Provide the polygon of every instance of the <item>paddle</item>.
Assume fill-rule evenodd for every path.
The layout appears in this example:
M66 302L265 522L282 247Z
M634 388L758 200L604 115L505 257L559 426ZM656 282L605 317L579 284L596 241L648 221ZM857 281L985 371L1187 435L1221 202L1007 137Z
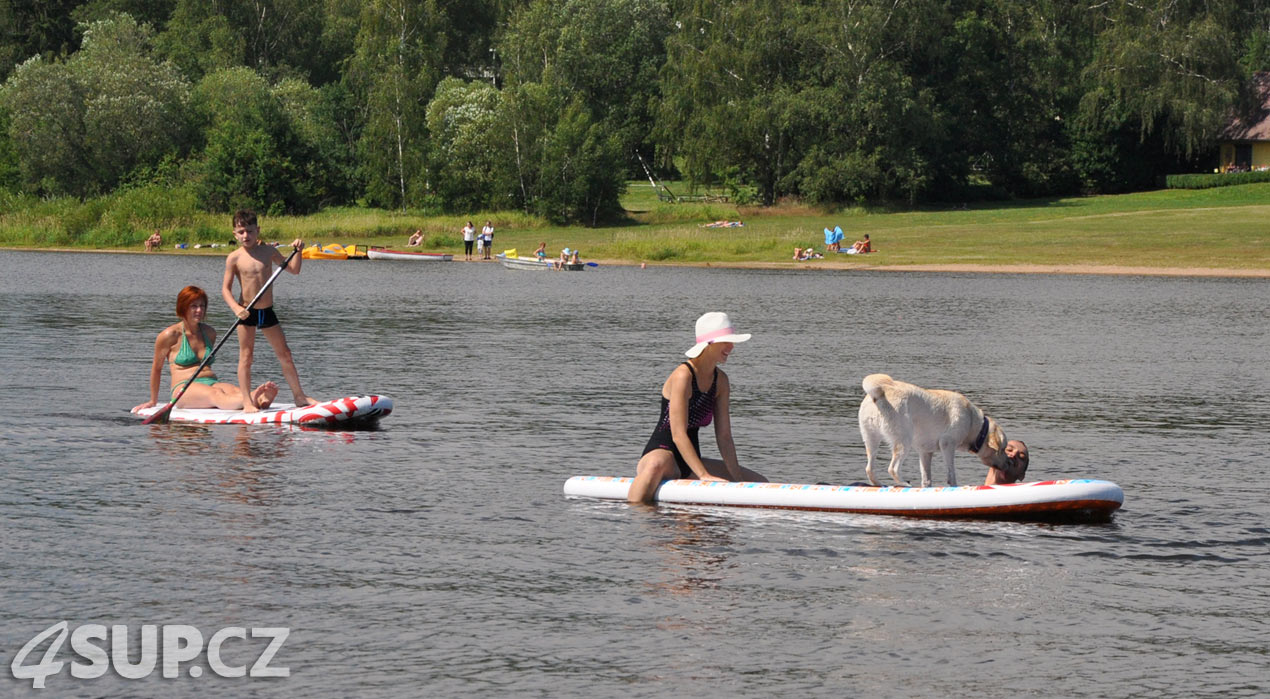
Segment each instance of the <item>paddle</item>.
M598 263L594 262L586 262L585 265L591 267L599 267Z
M193 383L193 377L197 377L211 360L220 348L242 322L242 318L235 318L234 322L217 343L211 351L206 353L202 361L191 376L191 380L186 382L180 391L167 405L143 420L142 425L148 425L156 422L167 423L170 411ZM291 254L287 257L282 266L275 270L253 299L245 308L250 311L296 254L300 251L299 248L293 248Z

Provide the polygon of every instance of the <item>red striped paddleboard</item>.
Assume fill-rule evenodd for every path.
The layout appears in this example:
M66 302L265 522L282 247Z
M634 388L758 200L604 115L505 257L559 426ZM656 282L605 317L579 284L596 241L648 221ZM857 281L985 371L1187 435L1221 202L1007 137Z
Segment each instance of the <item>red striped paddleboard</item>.
M339 428L363 427L371 425L392 412L393 402L387 396L367 395L341 398L306 407L297 407L293 404L277 403L266 409L251 414L238 410L172 408L169 414L170 421L203 424L283 424ZM160 405L132 413L140 418L145 418L161 409L164 405Z

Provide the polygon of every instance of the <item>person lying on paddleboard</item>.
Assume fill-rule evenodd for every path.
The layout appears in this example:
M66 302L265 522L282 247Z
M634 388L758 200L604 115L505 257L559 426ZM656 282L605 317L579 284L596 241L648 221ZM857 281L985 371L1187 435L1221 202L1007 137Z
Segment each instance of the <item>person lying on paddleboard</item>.
M707 481L768 482L763 476L739 465L731 433L729 406L730 386L727 375L717 367L726 362L736 343L747 341L752 335L736 333L726 313L711 312L703 315L696 322L696 344L685 353L690 358L674 369L662 387L661 416L638 464L636 476L628 492L629 502L649 502L661 482L668 479L696 479ZM716 441L722 459L706 459L700 455L698 429L709 425L714 421Z
M180 398L175 408L213 408L238 410L243 408L243 393L236 384L218 381L209 363L197 377L193 375L216 340L215 330L204 322L208 304L207 294L199 287L187 286L178 294L176 312L181 321L162 330L156 338L149 384L150 397L148 401L133 408L133 412L157 405L163 365L169 363L172 386L168 400L175 396L189 383L193 382ZM278 387L271 381L266 381L249 394L257 409L267 408L278 394Z

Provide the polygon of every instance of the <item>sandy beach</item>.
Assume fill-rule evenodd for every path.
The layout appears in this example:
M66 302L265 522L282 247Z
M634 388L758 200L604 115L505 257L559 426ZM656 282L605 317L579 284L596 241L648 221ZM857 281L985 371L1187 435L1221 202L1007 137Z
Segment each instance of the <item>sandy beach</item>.
M818 259L799 262L791 261L765 262L761 261L713 262L647 262L647 267L708 267L754 269L787 269L844 271L863 270L890 272L948 272L986 274L996 273L1005 274L1107 275L1250 278L1270 278L1270 270L1230 268L1184 267L1157 267L1114 265L1058 265L1036 264L998 266L967 264L877 265L827 259ZM139 254L167 254L171 255L192 254L207 255L224 254L221 249L160 250L150 253L132 249L38 248L15 247L6 249L51 252L97 252ZM639 266L642 262L622 259L602 259L588 258L585 262L594 262L601 266ZM470 260L473 263L498 263L494 260ZM453 262L470 262L458 258L463 254L458 252Z
M995 266L972 264L884 265L875 265L825 260L795 262L791 260L779 262L756 262L648 263L648 266L683 266L770 269L832 270L839 271L863 270L887 272L935 272L1080 275L1084 274L1144 276L1262 278L1270 278L1270 270L1190 267L1172 268L1115 265L1050 265L1038 264ZM603 265L633 265L629 260L594 260Z

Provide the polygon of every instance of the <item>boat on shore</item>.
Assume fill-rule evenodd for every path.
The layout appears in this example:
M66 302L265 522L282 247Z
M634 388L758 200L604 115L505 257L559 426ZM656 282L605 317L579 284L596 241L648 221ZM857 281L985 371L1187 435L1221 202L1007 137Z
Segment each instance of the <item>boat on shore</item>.
M349 259L349 254L341 244L331 244L323 246L315 244L308 247L304 248L301 254L302 259L333 259L344 260Z
M377 247L371 247L367 252L368 258L374 260L397 260L420 261L452 261L454 255L447 253L421 252L393 250Z
M1124 496L1121 487L1111 481L1091 479L1069 479L1008 484L932 487L766 483L707 481L682 479L665 481L657 489L653 500L660 504L698 505L790 509L845 513L902 516L911 518L1037 521L1064 523L1106 522L1123 503ZM618 500L625 500L634 478L602 476L575 476L566 481L563 492L566 496Z

